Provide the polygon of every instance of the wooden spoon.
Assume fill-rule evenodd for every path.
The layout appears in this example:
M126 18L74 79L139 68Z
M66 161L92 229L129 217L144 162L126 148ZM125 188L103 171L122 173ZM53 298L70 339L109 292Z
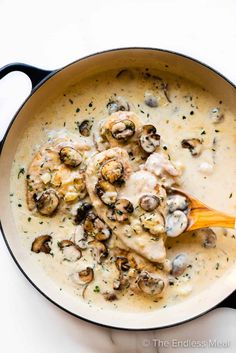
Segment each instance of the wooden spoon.
M188 194L178 189L174 189L177 193L181 194L186 197L189 202L189 208L188 219L189 221L188 226L185 231L190 231L202 228L213 227L232 228L236 229L236 217L231 216L222 212L215 210L209 207L199 200Z

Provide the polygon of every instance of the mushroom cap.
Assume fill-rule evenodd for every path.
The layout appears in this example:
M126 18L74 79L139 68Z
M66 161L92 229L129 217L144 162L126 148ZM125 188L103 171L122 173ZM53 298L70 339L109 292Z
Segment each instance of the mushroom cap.
M140 207L145 210L145 211L150 212L157 208L160 204L160 200L157 196L148 194L145 194L147 195L144 195L140 198L139 203Z
M115 186L109 183L108 181L104 180L100 180L96 183L95 188L95 192L99 197L104 204L109 205L113 204L117 199L117 192Z
M111 132L113 137L118 140L127 140L133 136L135 132L135 125L131 120L127 119L124 120L116 122L112 125Z
M183 148L189 149L190 152L192 156L199 156L201 154L202 146L202 141L200 139L196 138L193 138L189 139L183 139L181 143L181 144Z
M85 284L89 284L94 278L94 272L92 268L90 267L86 267L86 269L82 270L78 273L79 277L80 280Z
M85 202L80 202L77 209L75 219L75 223L78 224L82 222L86 217L88 213L92 208L93 207L91 203Z
M132 204L129 200L123 198L118 200L117 200L115 204L114 205L114 211L116 218L117 221L119 222L123 222L128 220L128 214L131 214L134 210L134 208Z
M51 249L48 243L52 240L52 237L49 235L42 235L36 238L35 239L32 244L31 251L35 252L36 253L44 252L45 254L49 254L51 250Z
M171 237L175 237L183 233L184 232L188 225L188 218L185 213L179 210L177 210L168 215L166 221L166 230L167 236Z
M121 178L123 174L123 166L121 162L115 160L111 160L104 163L101 169L101 173L104 179L112 184Z
M109 99L109 103L108 101L107 107L109 115L111 115L113 113L120 111L129 111L130 109L130 107L128 103L123 97L119 96L118 97Z
M79 131L81 135L86 137L90 136L91 129L92 125L91 126L91 121L90 121L86 119L87 120L83 120L80 124L79 127Z
M145 152L149 153L149 154L154 152L159 145L160 147L160 135L156 133L156 129L155 126L151 125L144 125L140 137L139 141L142 148Z
M43 215L47 215L49 216L53 214L56 210L59 204L59 197L57 193L54 189L49 189L45 191L44 191L38 199L36 197L36 206L38 211Z
M60 151L59 154L61 162L63 162L66 166L74 168L78 167L81 163L82 161L82 157L80 153L72 147L66 146L67 147L63 147Z
M165 221L163 216L160 212L156 211L154 212L150 213L144 213L144 214L140 216L140 220L143 227L151 233L151 234L156 235L164 233L165 229Z
M173 259L172 264L171 274L176 277L177 277L183 274L183 273L186 269L189 263L187 255L183 253L182 253L180 254L179 254Z
M159 295L163 290L165 286L163 279L161 279L158 275L154 273L150 273L146 271L142 271L140 275L138 276L137 280L137 284L141 291L149 295Z

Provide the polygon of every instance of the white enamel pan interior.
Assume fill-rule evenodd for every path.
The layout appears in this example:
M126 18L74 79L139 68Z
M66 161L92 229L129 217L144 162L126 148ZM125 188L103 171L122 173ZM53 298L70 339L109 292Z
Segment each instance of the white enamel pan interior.
M77 82L86 77L105 70L114 69L122 69L132 67L137 67L164 70L182 76L199 84L224 101L236 115L236 90L232 83L208 67L192 59L179 54L161 50L142 48L129 48L108 51L96 54L79 60L56 72L42 83L37 86L18 112L5 138L0 160L0 213L2 229L6 243L19 268L29 280L42 294L59 307L80 318L102 325L117 328L138 330L160 328L178 324L196 317L208 311L230 295L236 289L236 266L232 267L224 276L215 281L210 287L194 296L185 300L181 303L157 311L137 313L104 310L97 309L84 304L82 300L64 291L60 291L57 285L47 276L39 265L32 260L28 253L28 249L23 248L15 226L9 198L9 189L10 171L16 148L31 117L44 104L59 93L64 91L66 87Z

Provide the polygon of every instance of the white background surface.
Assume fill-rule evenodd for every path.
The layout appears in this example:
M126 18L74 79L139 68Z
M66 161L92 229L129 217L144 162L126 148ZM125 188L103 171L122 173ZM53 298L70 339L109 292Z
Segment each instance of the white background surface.
M215 68L236 83L236 0L230 0L116 0L88 0L84 1L76 0L59 1L0 0L0 66L17 60L48 69L58 68L82 56L101 50L124 46L149 46L175 50L197 58ZM236 342L235 338L236 320L236 312L231 309L220 309L210 313L202 318L181 326L159 332L133 333L99 328L72 317L58 309L44 299L27 281L14 264L1 238L0 239L0 259L1 279L0 302L0 352L36 353L113 352L121 353L126 352L202 352L204 348L171 348L169 343L167 348L157 348L155 342L158 338L170 340L177 338L184 339L188 338L197 339L217 338L224 341L231 340L230 347L220 349L225 352L235 352ZM22 74L14 73L0 81L0 137L2 136L10 118L30 91L30 82Z

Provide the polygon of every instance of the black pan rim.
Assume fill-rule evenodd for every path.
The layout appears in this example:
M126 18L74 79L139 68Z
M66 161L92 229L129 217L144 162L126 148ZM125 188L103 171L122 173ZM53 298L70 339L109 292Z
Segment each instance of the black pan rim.
M87 59L91 57L99 55L117 51L134 50L150 50L164 52L184 58L194 62L206 68L212 72L217 75L228 83L236 90L236 85L219 72L208 65L200 61L189 56L175 51L158 48L148 47L123 47L121 48L116 48L108 50L101 51L88 55L76 60L61 68L53 71L35 86L28 97L25 100L14 115L7 129L1 142L0 151L0 155L6 140L9 132L20 111L37 90L47 81L52 77L63 70L76 63ZM45 298L59 308L65 312L88 323L92 323L93 324L101 327L120 330L127 331L150 331L164 329L173 327L178 326L191 321L195 319L204 315L212 310L217 307L220 303L219 303L196 316L190 318L173 324L167 325L161 327L141 328L127 328L103 324L99 322L93 321L74 313L70 311L53 300L36 285L33 280L31 280L21 266L14 255L8 242L1 221L0 222L0 228L4 241L9 252L15 263L21 272L25 277L38 292Z

